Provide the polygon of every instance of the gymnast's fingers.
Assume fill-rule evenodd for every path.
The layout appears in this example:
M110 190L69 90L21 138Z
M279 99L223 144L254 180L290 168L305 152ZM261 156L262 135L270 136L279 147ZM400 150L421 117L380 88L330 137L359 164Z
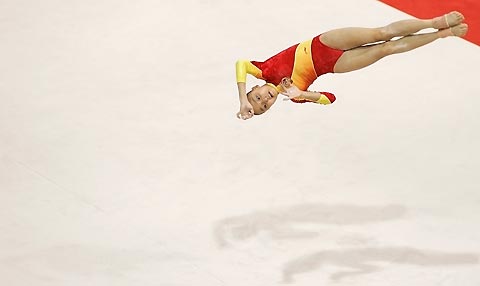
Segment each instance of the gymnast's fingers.
M245 120L251 118L251 117L250 113L244 114L243 114L240 112L237 113L237 118L240 119Z

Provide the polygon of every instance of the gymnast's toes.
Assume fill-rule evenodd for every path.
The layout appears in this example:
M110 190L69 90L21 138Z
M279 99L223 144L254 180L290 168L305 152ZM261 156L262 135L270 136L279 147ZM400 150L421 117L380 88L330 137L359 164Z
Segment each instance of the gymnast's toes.
M461 37L465 36L468 30L468 25L464 23L463 23L453 27L445 29L443 29L438 32L439 36L439 37L443 38L453 36Z
M452 27L458 25L463 22L465 18L461 13L457 11L454 11L449 13L442 16L437 17L433 19L433 28L440 29L444 29L450 27Z
M454 36L460 37L464 37L467 34L468 30L468 25L464 23L455 26L451 28L450 28Z

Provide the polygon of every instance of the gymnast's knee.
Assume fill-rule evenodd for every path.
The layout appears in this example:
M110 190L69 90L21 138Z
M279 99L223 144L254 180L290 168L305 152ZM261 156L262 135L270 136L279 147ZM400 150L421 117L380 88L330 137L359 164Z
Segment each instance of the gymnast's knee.
M382 27L374 29L375 31L375 39L378 41L387 41L391 39L395 36L392 30L387 26L383 27Z
M378 45L378 58L382 58L386 56L391 55L397 52L397 47L395 43L390 41Z

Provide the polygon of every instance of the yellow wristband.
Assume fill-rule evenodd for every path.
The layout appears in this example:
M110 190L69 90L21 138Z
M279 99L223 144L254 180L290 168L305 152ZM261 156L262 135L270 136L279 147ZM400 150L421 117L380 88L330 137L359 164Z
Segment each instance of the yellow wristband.
M326 105L331 104L331 103L328 97L323 94L322 93L320 97L316 102L316 103Z

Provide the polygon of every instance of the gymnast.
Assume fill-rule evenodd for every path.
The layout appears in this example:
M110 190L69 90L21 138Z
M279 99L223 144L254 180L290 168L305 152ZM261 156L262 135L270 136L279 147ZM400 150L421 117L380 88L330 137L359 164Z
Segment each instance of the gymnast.
M286 49L263 62L243 60L236 61L236 77L240 103L240 110L237 114L237 118L245 120L264 113L273 105L279 93L285 95L286 99L298 103L312 102L326 105L334 102L336 98L332 93L307 91L308 87L320 76L327 73L345 73L366 67L389 55L406 52L428 44L438 39L453 36L462 37L467 33L468 25L463 23L464 17L460 12L455 11L432 19L411 19L395 22L381 28L344 28L332 30ZM262 86L254 86L250 92L246 93L246 81L247 73L267 82ZM438 29L434 32L419 34L414 34L426 28ZM401 37L396 40L391 40L396 37Z

